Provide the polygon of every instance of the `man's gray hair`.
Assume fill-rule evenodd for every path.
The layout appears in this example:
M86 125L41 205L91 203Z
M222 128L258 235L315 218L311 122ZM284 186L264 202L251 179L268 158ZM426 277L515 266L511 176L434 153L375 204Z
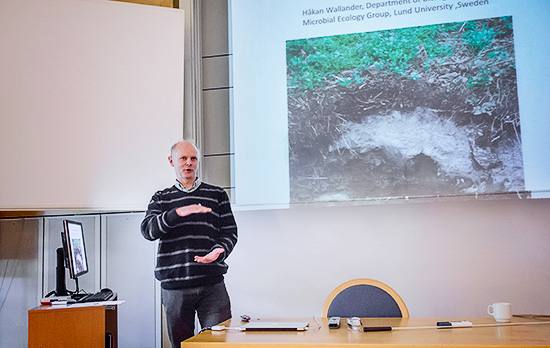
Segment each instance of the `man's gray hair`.
M183 141L179 141L172 145L170 152L171 156L172 156L175 149L178 144L183 143L188 143L192 145L196 151L197 153L197 158L200 159L200 150L194 142L189 140L181 140Z

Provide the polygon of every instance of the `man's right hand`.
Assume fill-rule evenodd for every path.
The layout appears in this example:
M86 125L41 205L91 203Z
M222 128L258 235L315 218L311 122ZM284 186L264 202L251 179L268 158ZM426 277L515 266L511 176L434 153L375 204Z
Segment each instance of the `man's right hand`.
M199 204L193 204L195 205L190 205L181 207L176 209L176 213L181 217L186 216L197 213L207 213L212 211L212 209L211 208L205 207Z

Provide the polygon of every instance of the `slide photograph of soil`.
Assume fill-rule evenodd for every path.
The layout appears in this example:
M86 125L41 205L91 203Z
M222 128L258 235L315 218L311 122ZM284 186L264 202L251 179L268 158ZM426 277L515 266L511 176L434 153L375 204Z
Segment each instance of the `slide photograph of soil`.
M514 47L512 17L493 18L399 29L286 41L289 150L290 194L291 203L506 193L525 191Z

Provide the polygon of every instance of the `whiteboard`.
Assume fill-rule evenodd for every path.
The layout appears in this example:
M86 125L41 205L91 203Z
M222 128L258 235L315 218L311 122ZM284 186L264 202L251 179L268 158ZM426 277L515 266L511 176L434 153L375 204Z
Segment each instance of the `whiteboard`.
M157 190L172 185L173 173L167 159L171 145L183 136L183 112L184 14L182 10L117 2L93 0L32 0L18 1L0 0L0 209L87 209L144 210L152 194Z

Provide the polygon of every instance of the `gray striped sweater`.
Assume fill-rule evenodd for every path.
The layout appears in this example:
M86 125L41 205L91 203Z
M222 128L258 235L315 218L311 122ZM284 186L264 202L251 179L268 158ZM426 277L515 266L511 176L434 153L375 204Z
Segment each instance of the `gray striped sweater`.
M237 241L237 227L227 194L222 188L202 182L197 189L191 192L185 192L174 186L155 193L150 202L144 219L141 225L141 231L144 237L149 240L155 240L160 239L157 254L157 264L155 270L155 277L161 282L161 286L166 289L178 289L213 284L221 281L228 268L225 260L233 249ZM213 210L209 213L192 214L181 218L176 212L177 208L192 204L200 204ZM219 246L225 250L214 263L206 264L198 263L193 260L195 255L203 256Z

